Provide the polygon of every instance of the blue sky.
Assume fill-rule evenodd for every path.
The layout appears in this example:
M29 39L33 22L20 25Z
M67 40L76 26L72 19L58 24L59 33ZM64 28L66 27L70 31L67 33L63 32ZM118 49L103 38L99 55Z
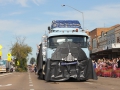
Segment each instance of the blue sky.
M16 40L15 38L19 36L22 37L26 37L25 43L32 47L32 51L33 50L31 57L29 58L34 57L36 58L36 53L37 49L36 45L41 41L41 37L44 33L48 31L46 27L50 26L52 20L79 20L81 24L82 27L83 25L83 20L82 13L79 13L82 12L83 12L84 16L84 29L90 31L96 28L103 27L108 27L112 26L116 24L120 24L120 0L0 0L0 45L4 46L3 47L2 51L3 53L2 58L7 58L7 54L12 44L10 43L14 43ZM63 4L68 5L64 7L60 6L63 5ZM78 10L81 12L79 12L75 10L73 8ZM74 7L72 8L71 8L69 6Z

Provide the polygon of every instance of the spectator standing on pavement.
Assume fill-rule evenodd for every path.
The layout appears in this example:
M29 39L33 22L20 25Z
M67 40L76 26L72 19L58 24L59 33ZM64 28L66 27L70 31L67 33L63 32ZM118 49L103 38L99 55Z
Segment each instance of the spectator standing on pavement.
M97 64L95 60L92 60L93 65L94 69L96 68L96 64Z
M113 70L116 70L118 66L117 61L116 59L113 59Z
M120 57L118 63L117 61L118 65L118 68L120 68Z
M35 75L37 71L37 68L35 64L34 69Z

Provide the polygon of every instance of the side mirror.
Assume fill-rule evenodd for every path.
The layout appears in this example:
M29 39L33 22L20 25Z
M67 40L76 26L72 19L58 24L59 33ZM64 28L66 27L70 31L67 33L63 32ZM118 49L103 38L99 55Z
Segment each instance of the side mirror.
M90 40L91 42L91 38L92 37L88 36L88 40L87 43L88 41L88 46L92 45L91 44Z
M50 31L50 26L48 26L48 30Z

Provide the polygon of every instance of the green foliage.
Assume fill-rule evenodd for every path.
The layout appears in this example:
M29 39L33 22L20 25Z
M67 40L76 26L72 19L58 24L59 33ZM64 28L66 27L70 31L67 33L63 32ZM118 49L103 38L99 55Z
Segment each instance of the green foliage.
M26 44L21 44L17 42L12 46L11 51L12 56L14 56L18 58L26 58L30 53L31 55L32 49L32 48Z
M32 49L32 48L26 44L24 43L25 39L25 38L22 39L18 37L17 36L16 41L12 46L11 49L11 53L12 55L15 59L15 64L17 67L16 71L27 71L27 58L30 53L31 55ZM19 61L20 65L17 65L17 61Z
M35 62L35 58L33 56L30 61L30 65L31 63L33 65Z
M16 68L16 70L14 71L19 72L26 72L27 70L22 69L24 68Z

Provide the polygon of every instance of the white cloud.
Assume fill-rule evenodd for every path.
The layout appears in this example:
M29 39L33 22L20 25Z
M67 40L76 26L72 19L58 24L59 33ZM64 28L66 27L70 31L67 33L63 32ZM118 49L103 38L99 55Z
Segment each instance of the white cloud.
M27 4L28 0L15 0L13 1L17 1L15 2L21 5L27 7L25 6L29 6Z
M13 12L8 15L18 15L24 13L22 12Z
M37 5L38 5L45 2L45 0L31 0Z
M104 27L105 24L105 27L109 27L115 25L115 24L119 24L120 18L119 19L120 15L120 11L119 13L120 9L120 4L111 4L113 5L110 4L108 5L94 7L92 10L86 11L85 12L85 21L89 27L93 28L94 24L93 26L94 23L96 27Z
M14 21L4 20L0 20L0 31L5 31L12 30L19 25L19 23L18 25L19 21Z
M0 0L1 5L2 4L6 4L5 5L10 3L19 4L25 7L28 6L27 3L28 0Z
M46 29L47 31L47 27L46 26L50 25L47 23L43 24L45 23L41 24L39 24L35 25L37 24L33 25L35 24L30 25L26 23L20 21L10 20L0 20L0 31L2 31L6 32L4 31L8 32L8 31L16 35L29 35L35 33L40 33L45 32Z
M46 0L0 0L0 2L3 6L3 3L5 5L10 3L19 4L24 7L28 7L28 4L26 3L31 2L32 2L36 4L37 5L38 5L44 2Z
M91 16L95 16L94 17L96 20L100 18L100 19L109 18L120 18L117 16L120 16L120 11L119 13L120 9L120 4L116 4L118 5L108 5L104 6L94 7L92 10L86 11L85 12L87 18L90 19L89 15Z
M98 27L104 27L104 25L108 27L109 27L115 24L119 24L120 20L120 11L119 13L120 9L120 4L114 4L110 5L98 6L86 11L82 11L84 14L84 25L85 29L89 29L91 30ZM48 29L45 27L47 26L51 23L48 24L48 22L41 24L33 25L35 24L30 25L27 23L20 21L14 20L10 21L12 20L0 20L0 31L8 31L8 30L14 33L19 34L26 34L37 33L41 33L43 29L44 30ZM80 21L81 22L81 26L83 26L83 21L82 14L80 12L73 10L72 11L58 12L46 12L45 14L51 15L53 17L49 18L52 20L59 19L75 19ZM14 12L9 15L21 14L24 12ZM10 2L15 1L13 0L9 0ZM2 0L0 0L1 3ZM21 0L16 0L19 1Z
M94 7L88 10L85 11L81 11L84 13L84 25L86 29L90 29L88 28L93 29L99 27L104 27L104 25L107 25L107 27L110 27L110 25L118 24L120 21L120 11L119 13L120 9L120 4L108 4L110 5L106 5ZM81 23L82 24L83 24L82 21L83 21L82 15L83 14L77 11L73 10L72 11L58 12L47 12L44 14L53 15L54 17L57 16L55 17L60 17L64 19L77 19L82 22Z
M40 24L36 25L31 25L23 24L25 25L21 24L17 30L18 31L14 31L16 34L21 35L28 35L37 33L41 33L45 32L46 29L47 31L47 27L45 27L49 25L46 23L44 24L42 24L38 25Z
M45 14L51 15L55 17L53 18L57 18L58 16L58 18L67 20L68 19L72 19L70 20L75 19L82 20L83 18L82 19L82 14L78 12L74 11L67 11L63 12L45 12Z

